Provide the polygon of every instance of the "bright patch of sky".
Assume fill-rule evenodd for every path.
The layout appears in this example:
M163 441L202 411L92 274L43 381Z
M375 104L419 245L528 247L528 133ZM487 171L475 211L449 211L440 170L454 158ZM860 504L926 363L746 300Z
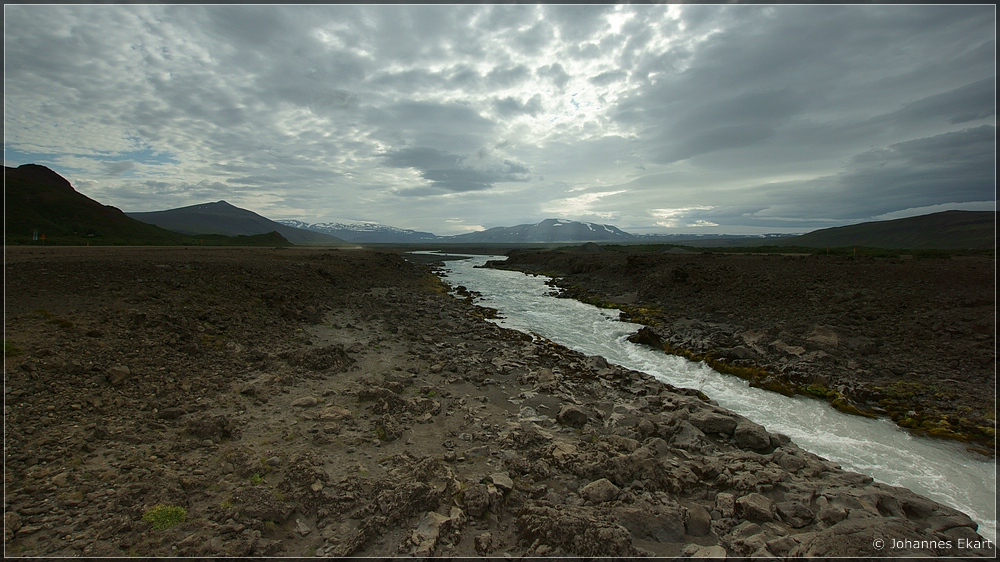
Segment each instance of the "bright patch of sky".
M610 223L630 232L789 233L932 210L995 208L995 6L509 5L214 5L6 5L4 11L4 160L9 167L31 162L50 166L88 196L127 211L162 210L223 199L271 218L323 222L345 217L445 235L559 218Z

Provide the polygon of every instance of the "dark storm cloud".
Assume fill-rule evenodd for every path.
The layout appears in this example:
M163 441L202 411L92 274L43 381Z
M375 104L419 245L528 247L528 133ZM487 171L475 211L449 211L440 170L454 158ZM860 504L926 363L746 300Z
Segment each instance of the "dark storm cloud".
M927 97L907 104L898 111L884 116L876 120L875 124L879 125L897 121L917 121L942 120L954 125L995 116L996 89L994 79L984 79L947 92Z
M412 168L418 170L424 179L431 182L431 189L405 190L403 195L426 195L447 192L462 192L486 190L494 187L496 182L521 182L530 180L530 170L522 164L506 159L490 159L489 151L483 150L470 156L463 156L425 147L416 147L390 151L383 155L385 165L398 168Z
M667 111L656 113L668 122L664 125L651 120L649 125L658 131L652 142L656 152L650 155L654 161L665 164L720 150L744 147L763 142L774 136L777 129L785 123L807 103L805 96L788 88L776 91L748 92L721 99L714 99L709 103L699 103L689 99L687 103L667 102L664 107ZM647 119L653 116L643 115Z
M438 169L457 168L462 159L460 156L431 148L424 147L402 149L389 152L384 155L386 165L401 168L413 168L425 170L430 169Z
M983 126L895 144L856 156L845 173L838 178L846 197L865 202L860 216L878 215L902 208L926 206L948 202L958 203L990 200L995 198L995 138L996 130L994 126ZM872 195L876 195L877 208L872 209Z
M443 103L416 101L403 101L380 109L370 108L364 117L367 122L375 127L373 134L391 146L407 145L430 147L440 150L449 151L460 150L483 145L495 127L493 122L483 117L472 107L457 103Z

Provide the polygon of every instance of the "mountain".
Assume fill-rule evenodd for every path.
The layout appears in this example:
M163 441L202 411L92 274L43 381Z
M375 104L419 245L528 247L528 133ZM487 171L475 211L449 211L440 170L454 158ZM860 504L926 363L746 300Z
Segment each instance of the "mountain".
M535 224L526 224L509 227L497 227L482 231L442 238L441 242L470 243L548 243L593 242L635 242L637 237L622 231L615 226L573 221L562 219L547 219Z
M5 237L7 243L31 243L35 230L49 244L80 244L92 242L98 244L179 244L186 241L186 237L131 218L115 207L103 205L76 191L69 181L47 167L34 164L26 164L16 168L4 167L5 193Z
M944 250L967 249L987 249L996 247L996 211L945 211L937 213L893 220L862 223L854 225L824 229L782 240L773 245L817 247L864 247L890 249L937 249Z
M636 235L638 239L648 244L668 244L695 247L725 248L750 247L776 245L778 241L798 235L792 234L766 233L768 234L746 235L712 234L658 234Z
M373 223L362 222L358 223L343 223L329 222L312 224L296 220L279 220L278 223L291 227L327 234L352 243L423 243L440 241L440 237L428 232L422 232Z
M162 211L126 213L129 217L173 231L188 234L219 234L229 236L246 236L276 232L293 244L312 244L335 245L343 244L344 240L329 235L284 225L247 210L233 206L225 201L219 201Z

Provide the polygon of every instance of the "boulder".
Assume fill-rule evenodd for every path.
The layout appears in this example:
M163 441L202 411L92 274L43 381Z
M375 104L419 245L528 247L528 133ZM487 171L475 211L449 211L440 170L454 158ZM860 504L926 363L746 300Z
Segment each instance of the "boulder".
M773 521L774 517L774 507L772 502L769 498L758 493L751 493L736 500L736 512L739 517L750 521L763 522Z
M734 431L734 435L737 445L743 449L760 450L767 449L770 445L770 437L764 427L748 420L744 420L737 424Z
M695 536L707 536L711 531L711 523L712 521L710 513L702 506L698 504L695 504L688 508L685 521L685 528L688 535Z
M107 369L107 377L112 386L118 387L126 383L131 376L131 370L126 366L119 364L115 364Z
M352 413L347 409L334 405L332 405L320 410L316 418L320 421L341 421L352 417Z
M719 545L715 545L711 546L702 546L690 556L693 558L717 558L724 559L728 556L725 548Z
M581 427L585 425L589 419L588 415L584 410L577 406L570 404L564 404L561 408L556 417L558 422L571 427Z
M691 414L688 421L692 425L705 433L714 433L719 434L732 435L737 426L737 422L733 417L706 410L700 410Z
M504 472L505 473L494 473L491 477L493 484L502 492L509 492L514 488L514 484L508 473Z
M646 345L657 348L662 348L663 344L663 341L659 335L651 328L647 327L643 327L636 333L627 337L629 342Z
M952 556L956 553L952 549L936 553L927 535L919 531L912 521L894 518L876 518L874 519L849 519L836 524L812 536L788 552L787 557L856 557L860 556L879 557L889 555L893 557L923 557L939 555ZM888 541L896 541L895 545Z
M725 518L730 518L735 516L735 512L736 500L734 495L729 493L720 493L716 495L715 506L715 511L717 511Z
M670 443L676 447L689 450L701 448L706 442L704 433L687 421L682 420L677 423L677 429Z
M810 524L814 519L814 513L806 506L800 502L796 501L786 501L775 504L776 511L783 521L793 528L800 528Z
M623 557L634 556L638 553L632 544L632 538L628 530L612 520L606 520L595 508L564 506L555 507L535 504L529 501L521 511L516 522L518 540L523 544L536 545L535 552L549 552L556 547L576 556L602 557Z
M616 520L630 532L633 537L642 540L649 540L662 543L671 543L684 541L685 529L682 510L679 506L651 505L644 502L639 503L618 508L614 511Z
M580 494L585 500L590 501L596 504L614 500L619 496L621 490L609 480L603 477L602 479L592 482L580 490Z
M312 396L305 396L297 399L292 402L291 406L295 407L308 408L316 406L318 403L318 399Z
M450 514L446 516L433 511L426 513L419 523L417 527L411 534L411 541L416 545L412 555L419 557L427 557L432 555L440 539L441 535L460 530L465 519L462 510L456 507L451 507Z
M482 484L473 484L463 491L465 511L471 516L478 517L484 514L489 508L489 497L487 487Z

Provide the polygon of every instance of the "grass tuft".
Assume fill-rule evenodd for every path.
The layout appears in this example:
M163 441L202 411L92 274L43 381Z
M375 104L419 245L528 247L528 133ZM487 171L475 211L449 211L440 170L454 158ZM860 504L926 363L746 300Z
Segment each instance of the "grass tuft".
M153 530L165 530L173 527L185 521L187 512L184 507L170 505L158 504L147 510L143 515L142 519L151 523Z

